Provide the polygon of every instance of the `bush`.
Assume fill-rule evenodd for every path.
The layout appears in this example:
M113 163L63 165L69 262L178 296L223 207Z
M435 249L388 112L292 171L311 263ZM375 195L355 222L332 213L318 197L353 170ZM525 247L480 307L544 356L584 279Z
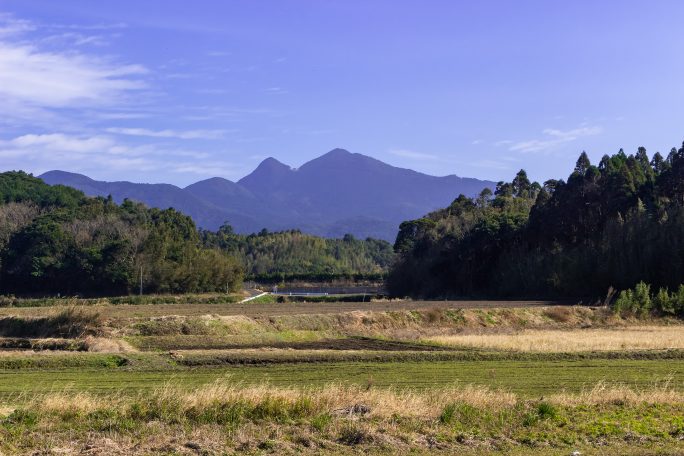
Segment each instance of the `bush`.
M346 445L353 446L368 442L372 440L369 434L359 427L352 423L348 423L341 431L338 440L341 443Z
M454 419L456 412L456 405L452 403L446 405L443 409L439 417L440 423L445 424L450 424Z
M618 298L613 305L614 312L620 314L643 315L654 313L661 315L669 315L673 316L684 317L684 285L680 285L679 289L675 292L671 293L665 288L660 288L656 294L652 295L650 291L650 285L640 281L633 290L629 289L621 291Z
M540 419L551 419L557 417L557 410L553 405L546 402L540 402L537 407L537 413Z
M35 426L38 422L39 418L37 412L29 410L21 409L15 409L5 420L5 424L19 425L23 425L29 427Z

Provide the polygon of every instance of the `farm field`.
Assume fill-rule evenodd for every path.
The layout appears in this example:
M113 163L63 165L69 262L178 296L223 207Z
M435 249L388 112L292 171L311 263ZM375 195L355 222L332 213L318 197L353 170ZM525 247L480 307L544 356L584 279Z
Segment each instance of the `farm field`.
M157 356L127 357L132 365L119 366L116 358L107 359L100 355L80 355L95 358L78 360L86 366L59 368L53 367L63 360L53 360L49 368L0 368L0 397L7 399L18 394L51 391L86 391L98 394L124 394L133 395L142 390L148 391L157 389L167 383L184 389L188 389L218 381L228 384L253 385L267 384L276 387L321 387L330 384L390 389L427 390L469 385L474 385L513 392L522 397L532 398L564 391L574 393L593 388L597 383L619 384L638 389L647 389L652 386L667 383L679 391L684 391L684 354L679 353L676 359L609 359L529 360L445 361L393 360L383 361L381 355L370 353L369 360L363 361L363 353L358 353L355 360L341 362L319 361L309 362L305 361L291 362L284 353L278 363L201 366L201 357L188 365L171 364ZM255 356L245 362L259 359ZM241 354L225 353L237 357Z
M519 301L514 300L504 301L487 300L475 301L381 301L359 302L291 302L280 303L270 296L268 300L260 300L244 303L235 302L237 298L231 298L226 302L214 303L201 300L182 302L170 300L157 304L147 304L113 303L106 301L70 299L64 300L53 300L47 305L39 305L33 306L31 302L22 303L18 306L0 307L0 315L18 315L33 316L49 314L56 309L85 305L92 306L104 316L112 318L139 317L150 317L170 315L197 316L206 314L229 316L233 315L258 316L302 315L317 314L335 314L356 311L367 311L380 312L406 310L489 308L498 308L541 307L569 303L564 301Z
M359 454L454 454L571 454L681 454L684 440L684 327L677 319L622 317L603 307L530 305L465 302L399 302L371 303L238 303L94 304L73 307L53 306L3 308L0 320L0 403L0 451L7 454L214 454ZM94 435L105 432L107 439L94 439Z

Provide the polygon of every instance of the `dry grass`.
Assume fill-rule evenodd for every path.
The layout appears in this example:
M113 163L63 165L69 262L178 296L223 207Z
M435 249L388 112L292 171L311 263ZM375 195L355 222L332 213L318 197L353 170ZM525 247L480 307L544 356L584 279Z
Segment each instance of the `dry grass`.
M443 405L447 403L462 403L475 407L496 410L514 406L518 400L514 393L493 390L486 387L470 385L426 392L400 391L331 384L321 388L284 388L267 385L249 386L235 383L226 378L190 391L168 384L145 396L145 400L150 399L159 404L169 403L185 411L205 410L220 404L245 403L255 407L265 403L279 404L286 409L294 407L303 400L310 401L311 409L317 413L342 411L361 403L370 408L369 416L388 418L395 416L433 418L439 414ZM47 413L87 413L102 408L117 407L122 410L132 403L144 398L129 397L121 395L108 396L94 395L83 392L75 394L65 391L36 395L21 406Z
M659 349L684 349L684 326L680 325L672 326L639 326L608 329L542 330L526 330L514 333L502 334L469 334L427 337L423 340L433 343L458 347L471 347L528 352L571 352Z
M22 397L16 408L0 407L0 413L8 417L3 421L14 439L0 442L0 451L10 454L90 454L94 455L171 454L435 454L509 454L508 450L523 449L518 454L529 454L532 445L536 454L544 454L543 448L558 448L552 455L569 454L573 450L594 448L593 432L601 432L601 445L607 454L634 454L635 442L641 442L650 447L676 448L683 433L679 425L684 395L665 383L643 391L601 383L579 394L560 394L531 401L505 391L470 385L421 392L366 389L335 384L319 388L278 388L267 385L243 386L226 378L191 391L169 384L149 394L100 396L87 393L54 392L32 397Z
M571 407L585 405L632 405L647 404L651 405L660 404L680 404L684 403L684 393L674 389L669 380L655 384L647 389L636 389L623 385L611 385L604 382L600 382L593 387L574 394L563 393L552 395L548 400L554 404Z
M121 339L112 339L99 337L87 336L84 341L85 346L89 352L104 353L127 353L136 352L137 350L126 341Z
M434 419L440 414L445 404L463 404L480 409L495 411L514 407L525 400L508 391L491 389L484 386L468 385L420 392L408 390L377 389L333 384L320 388L286 388L267 385L250 386L233 383L228 377L212 383L192 390L183 389L169 383L144 397L133 397L117 394L110 396L95 395L85 392L51 392L29 398L18 396L21 406L46 413L87 413L100 409L113 407L124 410L133 403L142 400L150 400L160 404L171 404L179 411L199 411L209 409L219 404L243 403L256 407L266 403L289 409L306 400L312 413L343 413L359 403L369 408L368 416L383 419L402 417ZM560 393L544 399L556 405L569 407L601 405L684 404L684 392L676 390L667 380L644 389L635 389L625 385L600 382L593 387L577 393Z

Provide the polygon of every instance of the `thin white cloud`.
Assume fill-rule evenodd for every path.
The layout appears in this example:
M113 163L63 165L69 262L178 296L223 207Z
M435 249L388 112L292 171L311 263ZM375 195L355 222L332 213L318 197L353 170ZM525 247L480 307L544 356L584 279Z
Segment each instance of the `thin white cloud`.
M110 38L102 35L86 35L75 32L66 32L48 36L41 40L42 43L53 44L67 44L75 46L107 46L110 42Z
M29 21L16 19L11 16L7 14L0 13L0 38L5 38L12 35L17 35L31 31L35 30L35 26Z
M604 130L599 126L584 126L569 130L563 130L547 128L542 132L544 136L538 139L533 139L512 143L508 150L518 152L529 153L547 151L563 144L575 141L581 138L600 134ZM500 141L499 144L506 144Z
M40 148L50 151L69 151L77 153L82 153L97 152L107 150L115 145L114 141L110 138L101 136L87 137L85 138L57 133L40 135L34 134L28 134L12 139L8 144L21 148Z
M118 101L120 96L127 91L142 89L146 85L140 80L129 76L139 76L146 73L145 68L139 65L117 65L80 54L72 54L41 51L32 46L0 42L0 98L15 100L30 105L55 108L113 104Z
M174 130L170 129L160 130L154 130L143 128L116 128L112 127L106 129L107 132L121 135L161 138L192 139L223 139L228 130Z
M406 149L393 149L389 151L390 154L404 158L420 160L428 159L429 160L434 160L438 158L436 155L418 152Z
M210 51L206 52L206 55L210 57L226 57L231 55L232 53L227 51L223 51L213 50L215 51Z
M24 169L27 163L33 163L31 171L39 173L53 169L62 169L78 172L106 169L137 173L143 171L191 172L195 174L203 174L200 169L204 170L206 175L214 175L232 168L229 163L207 163L210 154L202 151L168 148L162 145L148 144L137 146L118 142L115 137L105 135L87 136L58 133L30 134L19 136L9 140L0 140L0 158L4 169Z
M269 87L264 90L265 93L276 95L281 95L289 93L288 91L280 87Z
M140 65L121 63L109 58L75 51L76 46L104 44L103 38L70 31L45 35L41 32L56 30L56 25L37 25L31 21L15 19L12 15L0 13L0 123L16 127L23 125L53 129L63 129L74 119L65 113L64 109L96 109L101 111L128 103L132 100L132 93L139 95L141 90L147 87L145 79L148 70Z
M127 23L121 22L117 23L85 24L51 24L49 28L59 29L80 30L115 30L124 29L128 27Z

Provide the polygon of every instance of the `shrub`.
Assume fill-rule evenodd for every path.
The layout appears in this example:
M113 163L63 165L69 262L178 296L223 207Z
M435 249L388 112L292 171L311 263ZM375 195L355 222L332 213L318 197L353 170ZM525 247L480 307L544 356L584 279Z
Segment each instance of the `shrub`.
M454 419L456 412L456 405L452 403L446 405L443 409L439 417L440 423L445 424L450 424Z
M614 312L620 314L645 315L651 313L656 313L662 315L670 315L684 317L684 285L680 285L679 289L675 292L671 293L666 289L660 288L656 294L652 295L650 291L650 285L640 281L633 290L629 289L621 291L613 306Z
M328 413L323 413L318 415L311 419L311 426L319 432L322 432L328 427L332 420L332 416Z
M540 402L537 407L537 413L540 419L551 419L557 417L557 411L555 407L551 404L546 402Z
M642 281L635 286L634 295L634 304L635 308L633 310L635 313L639 312L644 314L651 311L652 307L652 302L650 294L650 286Z
M5 420L5 424L19 425L23 425L29 427L35 426L38 422L39 418L37 412L29 410L21 409L15 409Z
M634 306L634 295L633 290L630 289L621 291L617 299L614 304L613 308L616 313L622 313L631 312Z
M351 446L358 445L362 443L367 442L371 440L369 434L353 423L350 423L343 427L339 435L338 442Z

